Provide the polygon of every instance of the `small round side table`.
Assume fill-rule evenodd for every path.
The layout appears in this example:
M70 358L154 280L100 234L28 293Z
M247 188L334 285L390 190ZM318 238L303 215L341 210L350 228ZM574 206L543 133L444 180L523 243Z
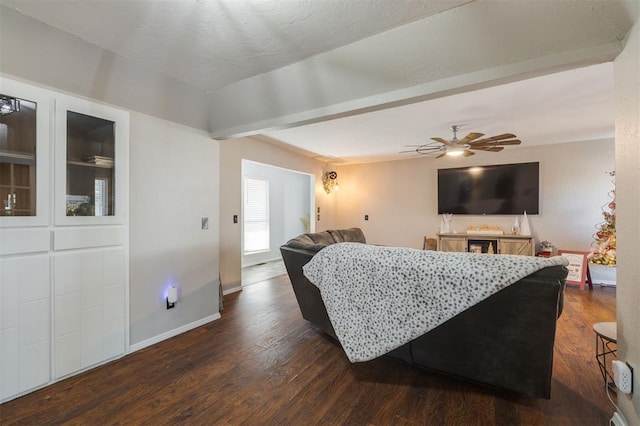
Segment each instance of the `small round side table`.
M593 329L596 336L596 357L604 382L605 388L609 386L614 389L613 377L607 369L607 356L613 358L617 358L617 326L616 322L601 322L593 325Z

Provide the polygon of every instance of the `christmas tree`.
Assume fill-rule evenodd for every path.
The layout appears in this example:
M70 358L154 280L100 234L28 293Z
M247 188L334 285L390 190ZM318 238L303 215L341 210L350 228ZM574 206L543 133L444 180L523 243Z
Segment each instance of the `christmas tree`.
M588 259L590 263L612 267L616 267L616 219L615 210L616 206L615 199L615 171L609 173L610 176L613 177L614 189L608 193L612 200L602 207L604 222L597 225L597 231L594 235L594 241L592 244Z

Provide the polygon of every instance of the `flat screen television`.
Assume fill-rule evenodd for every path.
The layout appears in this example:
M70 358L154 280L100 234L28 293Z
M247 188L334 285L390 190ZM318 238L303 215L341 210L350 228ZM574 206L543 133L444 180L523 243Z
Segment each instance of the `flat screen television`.
M535 162L525 163L445 169L438 169L438 215L447 213L475 215L519 215L526 211L528 214L539 214L539 163Z

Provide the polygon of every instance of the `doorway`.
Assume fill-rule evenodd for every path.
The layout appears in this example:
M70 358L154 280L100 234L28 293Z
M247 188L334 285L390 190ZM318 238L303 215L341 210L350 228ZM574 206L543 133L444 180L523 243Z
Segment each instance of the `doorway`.
M286 273L278 248L292 238L306 232L313 232L315 223L311 218L311 214L315 209L314 176L309 174L242 159L242 186L241 266L241 286L247 286Z

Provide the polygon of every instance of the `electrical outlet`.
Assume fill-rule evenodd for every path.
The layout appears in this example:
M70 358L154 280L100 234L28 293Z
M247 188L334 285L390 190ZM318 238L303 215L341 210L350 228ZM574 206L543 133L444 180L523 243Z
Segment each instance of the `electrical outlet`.
M367 214L364 215L364 220L367 221L369 220L369 215Z
M627 363L622 361L616 360L612 360L612 366L614 382L618 390L624 394L628 394L632 393L633 389L632 382L633 370L631 366Z

